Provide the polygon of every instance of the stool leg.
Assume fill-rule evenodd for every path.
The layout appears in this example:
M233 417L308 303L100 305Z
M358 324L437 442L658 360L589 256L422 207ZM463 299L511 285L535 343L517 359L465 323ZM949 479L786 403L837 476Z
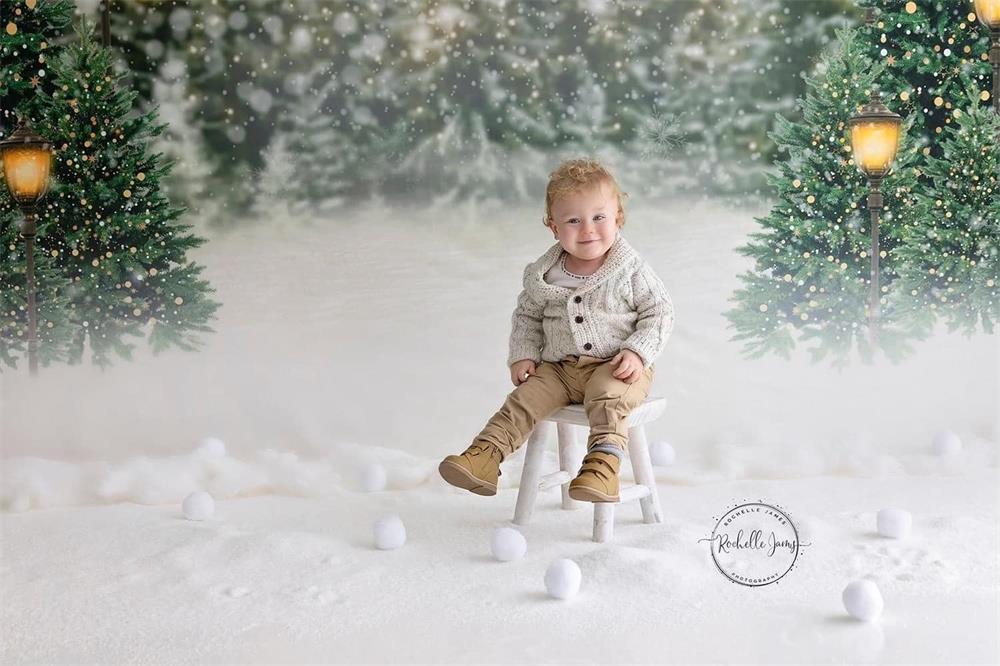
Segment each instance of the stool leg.
M582 463L582 456L578 446L579 442L578 436L579 426L567 423L557 423L559 450L559 460L560 470L569 472L574 478ZM576 509L582 507L588 503L572 499L569 495L569 481L561 486L562 502L562 509Z
M538 488L542 470L542 460L546 437L550 430L550 425L547 421L537 423L526 443L525 459L521 476L517 498L513 523L520 525L526 525L530 519L538 492Z
M615 503L607 502L594 502L594 509L593 541L600 543L609 542L613 536Z
M629 430L629 454L636 483L647 486L650 491L649 495L640 499L640 502L644 523L657 523L662 522L662 514L646 436L644 426L638 426Z

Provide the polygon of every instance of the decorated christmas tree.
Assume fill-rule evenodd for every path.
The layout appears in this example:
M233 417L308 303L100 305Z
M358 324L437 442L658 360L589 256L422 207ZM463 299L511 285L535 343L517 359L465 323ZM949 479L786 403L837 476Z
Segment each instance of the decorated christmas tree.
M908 134L913 144L924 155L941 156L941 133L953 123L959 106L967 106L966 88L974 84L982 93L978 103L987 106L992 75L988 60L989 34L976 18L972 3L964 0L945 2L938 0L860 0L860 5L874 12L874 20L859 27L859 38L869 61L885 66L879 82L884 98L894 111L910 119L912 124Z
M990 107L991 71L988 59L989 34L976 17L971 2L865 0L862 4L874 10L875 21L860 28L870 58L887 66L882 87L895 99L895 109L912 120L911 139L919 149L918 207L899 250L900 271L906 278L895 300L911 299L915 315L925 318L940 315L949 327L971 333L979 326L991 332L998 307L995 276L998 246L996 219L996 144L1000 135L990 129L994 121Z
M212 290L199 276L202 268L187 259L186 252L204 241L185 232L190 227L177 221L184 210L171 206L160 190L159 183L171 167L148 149L149 141L163 130L154 113L132 114L135 94L120 85L124 75L113 72L111 52L95 42L92 29L85 24L79 32L79 41L66 47L57 60L48 62L55 92L39 101L33 129L54 143L54 183L39 212L37 254L47 256L65 284L60 290L66 302L73 339L66 360L80 362L88 344L94 364L109 365L114 354L128 359L134 346L128 339L147 333L155 352L173 346L191 350L197 347L200 333L212 331L207 325L218 305L207 296ZM13 249L4 258L4 273L20 271L21 259Z
M901 264L903 294L913 299L919 307L936 312L950 328L972 333L979 329L992 333L1000 315L1000 141L1000 119L992 109L981 105L982 93L978 86L970 86L964 102L955 98L951 115L952 121L942 134L939 144L940 157L928 157L923 168L924 175L933 185L918 192L916 213L898 253Z
M802 103L803 123L780 120L773 138L787 153L770 182L777 192L778 202L767 216L756 220L763 226L740 251L755 260L753 268L741 276L744 285L734 295L735 306L727 315L751 356L772 352L788 356L797 336L817 360L830 355L837 365L846 363L855 348L865 357L871 356L867 303L870 284L870 219L864 204L869 184L854 163L847 133L848 121L866 101L884 75L882 65L871 65L857 31L843 30L834 49L823 57L819 74L808 79L808 92ZM896 285L898 261L895 252L911 216L916 180L913 163L918 154L903 143L892 171L883 182L884 207L882 213L879 281L883 295L890 294ZM911 306L884 299L878 335L887 354L898 355L904 351L906 338L926 332L911 318Z
M982 118L969 107L986 107L989 97L988 37L976 20L971 4L888 0L862 0L872 19L851 34L851 72L860 73L881 91L885 104L905 118L905 134L894 172L897 193L908 190L902 206L887 207L881 234L883 252L881 286L883 327L889 323L881 345L888 355L899 356L905 349L903 338L927 335L933 324L940 297L950 298L950 322L963 307L959 302L972 295L972 287L958 288L954 266L949 269L953 292L928 297L934 290L925 278L917 279L920 271L937 271L957 247L930 243L938 223L928 219L926 205L917 209L916 201L946 203L955 193L942 190L941 161L949 129L965 115ZM744 276L745 288L736 293L738 307L729 314L749 352L788 351L795 343L788 327L776 327L768 312L752 313L754 299L765 307L764 291L774 290L769 269L789 241L774 232L798 183L808 182L799 175L800 164L818 157L799 137L798 151L792 150L789 159L779 165L780 175L771 181L782 201L762 224L766 227L744 251L758 260L755 270ZM827 223L838 224L838 210L856 209L864 196L865 187L830 190L812 196L830 207L822 213ZM988 256L991 247L988 225L956 231L969 241L967 258L974 261L973 245ZM844 120L806 114L805 125L797 129L818 138ZM833 337L821 336L821 345L841 357L848 351L843 333ZM864 321L862 309L845 309L842 322L859 330ZM786 215L792 233L809 239L811 232L796 215ZM828 90L813 89L806 100L806 107L825 94L839 93L836 80L827 80ZM782 122L775 136L788 143L792 124ZM980 313L990 309L981 290L974 306ZM802 340L817 336L811 326L803 325ZM965 328L972 321L988 322L966 313L962 318ZM854 336L860 350L867 355L865 337ZM902 273L909 275L905 285L894 281ZM908 180L901 191L898 178Z
M51 88L47 62L54 50L55 42L60 39L72 18L73 4L68 0L4 0L0 5L0 101L0 140L8 135L16 125L15 109L29 114L38 90Z

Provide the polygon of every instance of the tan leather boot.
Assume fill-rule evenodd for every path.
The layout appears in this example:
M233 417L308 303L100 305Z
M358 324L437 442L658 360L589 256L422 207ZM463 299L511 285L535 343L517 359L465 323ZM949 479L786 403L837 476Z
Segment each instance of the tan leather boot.
M620 460L616 455L600 451L591 451L585 455L579 474L570 482L568 494L572 499L590 502L618 502L620 489L619 478Z
M499 466L503 459L502 452L494 445L482 442L475 442L459 455L448 455L439 465L439 473L445 481L454 486L468 490L478 495L491 496L496 494L498 478L501 474Z

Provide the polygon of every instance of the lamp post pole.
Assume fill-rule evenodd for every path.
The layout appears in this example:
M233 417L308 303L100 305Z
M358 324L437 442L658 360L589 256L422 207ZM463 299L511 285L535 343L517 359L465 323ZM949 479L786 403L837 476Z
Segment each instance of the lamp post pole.
M106 47L110 46L111 39L110 32L110 8L111 0L103 0L100 4L102 33L102 45Z
M995 28L991 30L991 46L989 54L989 58L992 65L992 80L993 87L992 100L994 112L1000 115L1000 29Z
M37 313L34 256L34 243L37 226L37 202L48 190L51 159L51 144L31 130L22 118L18 126L8 139L0 142L0 153L3 157L3 176L12 197L22 210L24 218L19 227L20 235L25 240L26 260L26 277L28 328L28 362L30 375L37 375L38 365L38 354Z
M870 189L867 200L871 221L871 263L869 307L871 326L871 331L873 342L877 343L877 324L880 313L879 268L879 220L880 210L883 205L883 199L881 191L882 177L869 177L869 185Z
M33 250L36 231L37 214L33 206L27 206L23 209L24 219L20 226L20 234L25 241L26 253L26 277L28 316L28 362L30 375L35 376L38 371L38 347L36 293L34 275L34 261Z
M890 170L898 148L901 117L891 111L882 103L878 91L872 91L870 101L861 107L858 113L850 118L851 143L856 165L867 177L869 188L867 203L871 220L871 266L868 317L872 347L878 346L878 330L880 314L879 256L879 218L883 203L881 188L884 179Z

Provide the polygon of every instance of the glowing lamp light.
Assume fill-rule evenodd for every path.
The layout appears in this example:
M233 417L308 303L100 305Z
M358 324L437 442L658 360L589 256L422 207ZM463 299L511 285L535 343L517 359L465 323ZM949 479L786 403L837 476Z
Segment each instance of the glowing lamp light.
M975 0L975 12L982 24L991 30L1000 30L1000 0Z
M882 178L889 172L897 152L901 130L901 117L883 106L877 92L872 94L871 100L861 108L860 112L849 120L851 142L855 163L869 178Z
M0 155L3 161L3 176L14 200L22 206L32 206L47 192L51 167L51 144L36 134L22 122L11 136L0 143Z

